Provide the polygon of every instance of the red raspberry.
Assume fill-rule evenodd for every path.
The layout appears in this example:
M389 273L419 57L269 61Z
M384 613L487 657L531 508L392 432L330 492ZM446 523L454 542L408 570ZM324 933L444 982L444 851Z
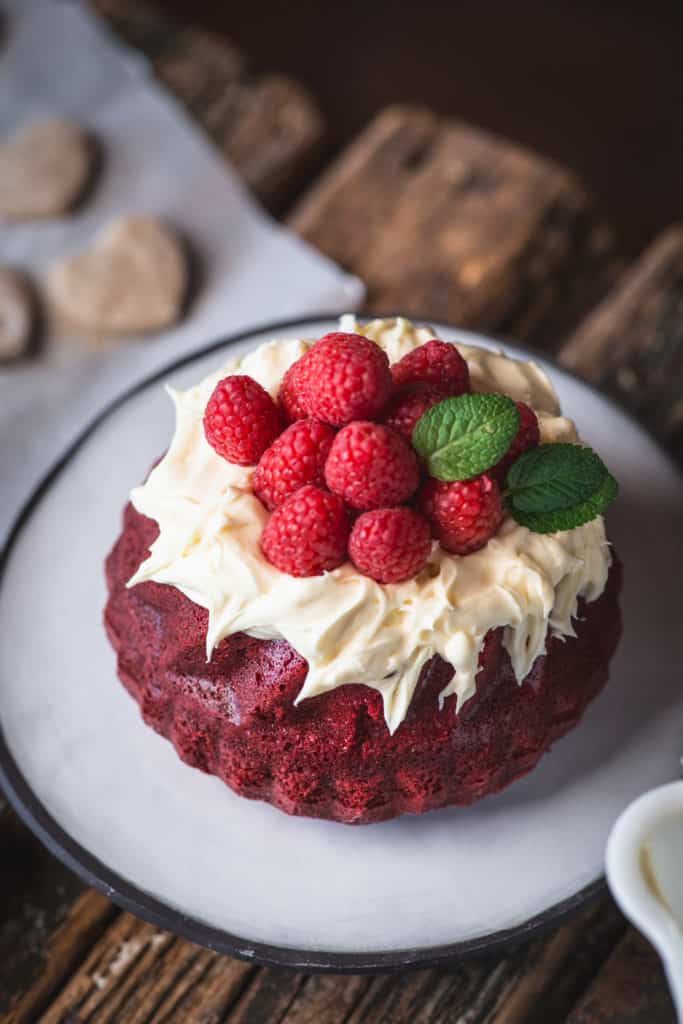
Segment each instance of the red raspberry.
M408 353L397 363L392 366L391 370L395 386L400 386L411 383L422 383L428 385L444 397L462 395L470 390L468 366L454 345L433 339Z
M518 431L506 455L489 472L498 482L503 483L510 467L523 452L537 446L540 441L540 432L538 420L533 410L527 405L521 402L515 402L520 414L520 422Z
M411 442L413 429L420 418L429 408L443 400L444 396L425 385L416 384L402 387L392 400L383 418L384 423L402 435L407 441Z
M343 428L335 437L325 465L325 480L329 488L344 499L353 508L364 510L396 505L409 500L419 484L418 463L414 451L398 434L386 426L365 421L356 421Z
M261 535L261 547L266 558L282 572L298 577L317 575L337 567L345 560L349 531L348 517L342 501L339 497L312 485L306 485L298 490L273 512Z
M456 554L464 555L482 548L499 528L503 518L503 508L498 484L489 475L482 475L466 481L444 482L432 479L427 482L422 490L419 501L420 509L431 522L433 532L445 549Z
M303 419L294 423L284 431L262 455L253 477L252 484L254 492L268 509L272 511L302 486L309 484L324 486L324 464L335 436L333 428L313 419Z
M354 523L349 542L349 553L352 560L361 573L381 583L397 583L412 578L423 569L431 549L431 538L429 525L423 517L408 507L395 507L364 512Z
M214 450L229 462L244 466L254 465L281 431L281 416L276 404L264 388L251 377L244 375L231 375L218 382L207 404L203 420L205 437Z
M286 372L282 381L278 396L279 403L287 421L291 423L307 417L307 413L301 400L297 378L298 369L300 364L300 360L292 365Z
M373 342L359 335L333 332L321 338L297 364L296 382L302 402L309 415L335 426L341 426L357 419L372 418L379 414L389 398L392 388L392 378L387 356L382 349Z

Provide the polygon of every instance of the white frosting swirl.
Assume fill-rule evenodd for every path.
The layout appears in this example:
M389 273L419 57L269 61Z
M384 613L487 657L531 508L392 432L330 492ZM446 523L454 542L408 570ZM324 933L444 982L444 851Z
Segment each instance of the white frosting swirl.
M322 576L294 578L277 570L260 552L259 539L269 514L251 491L252 469L233 466L217 455L205 440L202 424L203 410L217 382L231 372L249 373L275 396L284 372L312 343L300 339L266 343L241 359L224 366L196 386L182 392L169 389L176 406L177 425L170 449L145 482L130 494L136 510L157 521L160 532L148 558L129 581L129 587L146 580L172 585L209 612L207 658L223 638L240 630L260 638L285 638L308 662L308 675L296 702L349 683L363 683L381 692L387 725L392 733L403 722L423 665L438 652L456 671L440 698L457 693L458 708L475 693L478 659L487 631L501 626L517 680L521 682L544 649L548 629L560 637L574 636L572 622L580 595L590 602L603 592L611 560L602 517L571 531L549 535L534 534L508 518L486 548L465 557L452 556L435 543L427 565L417 578L399 584L381 585L360 574L350 562ZM501 391L535 408L544 441L577 440L573 423L562 417L554 390L543 371L532 362L515 361L487 349L457 345L468 364L474 391ZM392 362L435 335L402 319L374 321L364 326L348 315L341 320L341 329L362 333L383 347Z

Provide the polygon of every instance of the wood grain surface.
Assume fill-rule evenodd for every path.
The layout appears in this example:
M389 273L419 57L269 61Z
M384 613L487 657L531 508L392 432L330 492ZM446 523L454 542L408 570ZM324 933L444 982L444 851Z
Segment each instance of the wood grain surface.
M298 1024L387 1021L426 1024L450 1021L462 1013L471 1024L512 1024L532 1020L549 1020L548 1007L562 1011L572 1006L576 992L581 994L626 928L622 918L606 898L593 904L564 926L500 958L477 958L455 963L451 969L416 971L399 977L311 976L254 966L204 950L121 912L105 922L95 893L86 893L73 911L99 923L99 935L91 929L88 943L81 943L77 968L54 953L63 946L63 928L46 943L46 965L39 985L32 986L10 1012L0 1016L2 1024L21 1024L39 1018L43 1024L73 1024L84 1021L137 1023L230 1020L231 1024L274 1021ZM585 952L581 958L573 955L577 946Z
M662 982L662 973L655 952L643 938L631 929L619 944L581 1000L568 1018L567 1024L671 1024L675 1024L675 1012L666 987Z
M617 271L610 232L594 217L589 198L575 177L554 163L468 125L442 118L425 109L399 106L382 111L298 203L288 220L290 226L326 254L359 275L368 286L367 309L373 313L396 310L485 330L495 330L554 349L581 312L606 291Z
M293 82L270 76L251 77L242 56L226 42L188 28L172 26L152 8L129 0L94 0L126 40L146 53L159 77L182 100L262 199L279 209L299 194L288 224L368 282L370 310L404 312L517 335L551 349L568 338L560 359L628 404L679 456L683 419L680 403L683 338L683 228L672 229L619 277L611 240L580 184L561 168L516 146L424 110L402 107L385 110L319 180L301 189L322 134L315 103ZM106 1024L209 1024L220 1021L244 1024L447 1024L608 1024L673 1024L674 1016L659 962L649 946L631 930L606 895L566 923L506 954L458 961L447 970L422 970L397 977L309 976L257 967L199 948L117 910L105 897L85 888L41 847L5 806L0 813L0 1024ZM601 303L578 324L578 317L599 298Z
M318 159L323 135L323 123L316 104L304 88L290 78L275 74L254 75L243 55L225 40L198 29L178 24L143 0L91 0L92 6L107 18L120 37L148 57L156 75L186 107L262 202L274 212L283 208Z
M648 248L636 265L624 273L618 285L586 319L563 350L562 362L599 386L628 408L665 443L679 463L683 467L683 226L677 225L668 230Z

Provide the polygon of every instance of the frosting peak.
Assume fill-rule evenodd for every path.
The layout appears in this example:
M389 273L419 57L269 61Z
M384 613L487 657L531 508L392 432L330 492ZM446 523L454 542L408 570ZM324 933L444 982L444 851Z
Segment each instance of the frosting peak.
M517 679L521 682L544 649L548 627L558 636L574 636L572 621L580 596L591 602L603 592L611 560L602 517L571 531L549 535L532 534L509 518L484 549L464 557L451 555L435 543L424 571L405 583L382 585L360 574L350 562L322 576L295 578L279 572L261 553L258 541L269 514L251 491L252 469L232 465L218 456L204 439L202 420L205 405L218 381L231 372L249 373L275 396L285 370L309 348L312 341L288 340L268 343L216 372L185 392L170 390L176 409L176 431L168 452L143 485L133 490L130 498L138 511L157 521L160 531L148 557L129 582L129 587L146 580L172 585L209 612L207 659L221 639L240 630L264 639L284 638L308 661L308 674L297 701L349 683L363 683L381 692L387 724L392 733L405 718L422 667L437 652L456 669L441 698L457 693L458 707L475 693L478 657L488 630L501 626ZM572 422L562 417L554 390L544 372L532 362L515 361L491 350L457 345L468 364L473 391L500 391L535 408L543 441L570 441L578 438ZM341 320L341 329L366 335L384 348L392 363L435 335L402 319L374 321L364 326L348 315Z

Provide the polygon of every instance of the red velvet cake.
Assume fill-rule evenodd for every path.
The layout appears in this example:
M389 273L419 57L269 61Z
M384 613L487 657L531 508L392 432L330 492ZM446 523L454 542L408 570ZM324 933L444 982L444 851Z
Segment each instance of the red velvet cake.
M459 345L458 366L431 336L402 321L380 321L362 328L363 344L350 332L333 335L334 360L354 381L346 391L343 377L321 394L315 387L320 368L303 361L310 350L324 369L326 340L283 352L283 344L262 350L236 369L214 375L199 387L175 396L179 428L169 451L125 509L123 530L106 563L109 598L104 618L123 684L138 703L146 723L171 741L185 763L219 777L239 795L269 802L288 813L361 824L478 800L528 773L552 744L574 726L605 682L620 632L620 565L610 556L600 514L615 489L596 454L578 444L571 422L561 418L552 387L536 367ZM418 408L412 432L382 425L383 409L394 416L408 385L406 409ZM298 402L299 416L272 404L284 377L288 401ZM458 379L456 393L448 394L448 374Z

